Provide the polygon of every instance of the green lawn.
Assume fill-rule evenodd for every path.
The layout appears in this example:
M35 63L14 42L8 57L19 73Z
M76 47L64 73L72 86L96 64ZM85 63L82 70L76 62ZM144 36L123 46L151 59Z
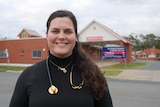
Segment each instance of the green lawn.
M118 64L109 66L105 66L100 68L103 74L107 76L115 76L122 72L122 71L126 69L130 69L139 67L147 65L147 63L137 62L132 62L134 63L125 64L127 65L122 64Z
M0 71L5 71L9 70L16 71L21 71L25 69L27 67L23 67L13 66L0 66Z
M103 75L110 76L115 76L122 72L122 71L126 69L130 69L139 67L147 65L147 63L137 62L132 62L134 63L125 64L127 65L122 64L118 64L109 66L105 66L100 68L102 72L103 73L105 74ZM0 66L0 71L5 71L9 70L16 71L21 71L25 69L27 67L23 67L11 66Z

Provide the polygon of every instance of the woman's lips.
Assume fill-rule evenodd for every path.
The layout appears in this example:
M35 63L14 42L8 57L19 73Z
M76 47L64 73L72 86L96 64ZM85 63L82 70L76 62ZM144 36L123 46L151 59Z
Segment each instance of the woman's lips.
M59 46L65 46L69 43L60 42L55 43Z

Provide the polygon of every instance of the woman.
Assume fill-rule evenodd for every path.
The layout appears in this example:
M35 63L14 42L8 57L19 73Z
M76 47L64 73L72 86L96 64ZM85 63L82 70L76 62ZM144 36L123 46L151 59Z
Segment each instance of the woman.
M59 10L51 14L47 22L47 31L46 33L49 50L49 55L47 59L40 62L24 70L17 81L17 83L10 103L10 107L68 107L113 107L112 102L108 88L105 78L98 67L88 58L82 50L78 41L77 26L77 22L75 16L70 11L64 10Z

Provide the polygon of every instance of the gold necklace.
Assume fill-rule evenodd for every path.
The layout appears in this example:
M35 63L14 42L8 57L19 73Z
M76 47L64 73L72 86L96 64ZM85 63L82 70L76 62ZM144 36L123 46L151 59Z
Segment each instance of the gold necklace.
M57 94L58 92L58 88L54 85L53 84L51 77L50 70L49 70L48 57L46 60L46 64L48 76L49 77L50 87L48 88L48 92L51 94ZM70 75L70 83L72 88L75 89L79 89L79 90L83 87L84 83L84 80L81 81L83 82L79 85L74 85L73 83L72 74L73 68L75 65L76 64L72 65Z
M70 83L73 89L81 89L83 87L84 81L83 79L80 85L74 85L73 83L73 79L72 75L73 67L76 65L72 65L71 71L70 74Z
M58 69L59 70L63 71L65 73L68 71L66 70L67 68L71 63L71 62L64 67L61 67L57 65L53 62L50 60L49 60L52 64L56 66Z

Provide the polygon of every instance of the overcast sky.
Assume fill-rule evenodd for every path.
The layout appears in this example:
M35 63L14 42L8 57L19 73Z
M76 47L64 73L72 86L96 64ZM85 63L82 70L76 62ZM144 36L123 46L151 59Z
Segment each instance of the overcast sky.
M0 0L0 38L5 38L3 37L12 38L17 38L17 36L23 28L26 28L34 30L44 37L45 37L46 27L46 22L47 20L49 15L54 11L60 9L66 9L72 11L75 15L77 17L79 32L87 25L93 20L95 20L103 24L122 36L127 36L132 33L134 33L138 35L141 34L148 34L152 33L156 35L156 36L160 36L160 0Z

